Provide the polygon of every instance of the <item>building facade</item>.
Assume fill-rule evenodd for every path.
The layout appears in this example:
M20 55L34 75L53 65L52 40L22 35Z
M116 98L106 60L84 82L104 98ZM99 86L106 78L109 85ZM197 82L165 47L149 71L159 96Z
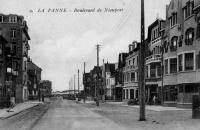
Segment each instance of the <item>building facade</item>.
M102 67L102 76L104 80L104 89L105 99L110 100L114 99L114 95L115 81L115 76L114 78L115 70L115 64L111 63L107 63L109 62L105 63L104 63Z
M6 46L6 51L7 55L6 60L7 61L6 66L7 75L6 76L6 83L5 85L7 89L6 90L7 95L10 95L11 97L15 97L16 102L22 102L27 100L28 99L27 80L27 65L28 51L30 48L28 42L30 39L28 32L28 27L25 20L23 16L19 16L14 14L4 15L5 14L0 14L0 26L2 34L8 42Z
M123 70L124 79L123 88L123 96L124 94L123 98L125 101L130 99L134 99L138 98L138 69L139 57L138 59L139 51L139 43L137 42L133 42L133 43L129 45L129 53L127 57L126 58L125 68L124 66Z
M164 67L164 76L163 80L164 90L164 95L165 105L171 105L179 107L191 107L192 101L192 96L198 94L198 90L200 86L200 71L199 73L200 66L199 51L200 53L199 28L199 12L200 0L172 0L168 6L167 4L166 11L166 19L165 36L163 40L164 46L164 61L163 59Z
M38 96L39 90L39 86L41 79L41 75L42 69L39 67L34 63L33 63L31 59L29 57L28 62L28 73L27 71L28 77L28 83L27 83L29 95L29 99L37 99L39 95Z
M39 97L48 96L50 96L52 93L52 82L48 80L41 80L40 83L39 93Z
M120 101L122 101L124 97L123 96L123 90L124 80L123 69L125 66L126 62L126 58L128 55L128 53L120 53L118 57L118 62L117 66L115 70L115 91L114 96L115 100Z
M6 93L7 95L6 90L5 84L6 82L5 78L6 76L6 56L5 47L7 43L6 39L2 36L0 34L0 107L5 107L6 105L7 100L6 97L7 97Z
M165 21L159 18L157 18L148 28L148 37L146 41L147 46L146 62L146 83L145 88L146 86L146 93L145 91L146 97L146 102L148 103L152 103L153 99L154 96L158 98L159 101L161 101L162 95L161 96L162 86L162 55L163 57L162 48L162 44L163 46L162 39L162 30L166 29L165 28Z

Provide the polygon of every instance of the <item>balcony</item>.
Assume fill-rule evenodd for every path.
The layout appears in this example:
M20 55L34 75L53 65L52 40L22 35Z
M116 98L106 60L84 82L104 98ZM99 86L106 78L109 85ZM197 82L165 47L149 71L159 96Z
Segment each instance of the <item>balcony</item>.
M129 66L125 66L123 69L123 71L127 71L134 70L138 69L138 66L130 65Z
M154 63L157 62L161 62L161 54L155 54L157 55L152 55L146 58L146 64Z

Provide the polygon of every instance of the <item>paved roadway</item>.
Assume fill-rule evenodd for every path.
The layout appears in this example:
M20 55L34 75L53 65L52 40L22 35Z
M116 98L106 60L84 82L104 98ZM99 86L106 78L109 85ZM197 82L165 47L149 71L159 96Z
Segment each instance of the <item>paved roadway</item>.
M31 129L36 130L84 130L125 130L125 128L123 128L109 119L100 115L85 107L84 107L80 104L78 104L72 101L64 100L60 99L52 103L49 107L48 111L44 114L42 118L37 121L33 126L35 126Z

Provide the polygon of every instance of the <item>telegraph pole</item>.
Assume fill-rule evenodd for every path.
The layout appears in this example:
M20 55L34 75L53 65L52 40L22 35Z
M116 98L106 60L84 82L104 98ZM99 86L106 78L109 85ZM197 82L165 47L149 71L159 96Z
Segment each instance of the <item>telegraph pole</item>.
M79 99L79 68L78 70L78 101Z
M139 52L139 56L140 60L139 65L139 91L140 89L139 93L140 97L139 95L140 101L139 99L140 109L140 114L139 121L143 121L147 120L145 118L145 28L144 19L145 21L144 14L144 0L141 0L141 42Z
M74 96L75 94L75 78L76 76L74 74Z
M100 85L99 80L99 69L98 71L99 67L99 52L100 44L98 44L96 45L97 53L97 74L95 86L96 102L96 105L99 106L99 83Z
M86 92L85 88L86 90L85 81L85 61L84 63L84 72L83 81L84 85L83 83L84 87L84 104L85 102L86 98L86 94L85 90Z

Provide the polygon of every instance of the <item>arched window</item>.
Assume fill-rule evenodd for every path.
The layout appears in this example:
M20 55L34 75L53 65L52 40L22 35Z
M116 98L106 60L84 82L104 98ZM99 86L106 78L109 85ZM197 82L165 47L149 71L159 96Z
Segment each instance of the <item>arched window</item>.
M170 50L172 51L176 51L177 50L177 46L178 38L177 36L174 36L171 40Z
M194 36L194 29L193 28L189 28L189 30L188 28L185 34L185 44L188 45L192 45L193 44Z

